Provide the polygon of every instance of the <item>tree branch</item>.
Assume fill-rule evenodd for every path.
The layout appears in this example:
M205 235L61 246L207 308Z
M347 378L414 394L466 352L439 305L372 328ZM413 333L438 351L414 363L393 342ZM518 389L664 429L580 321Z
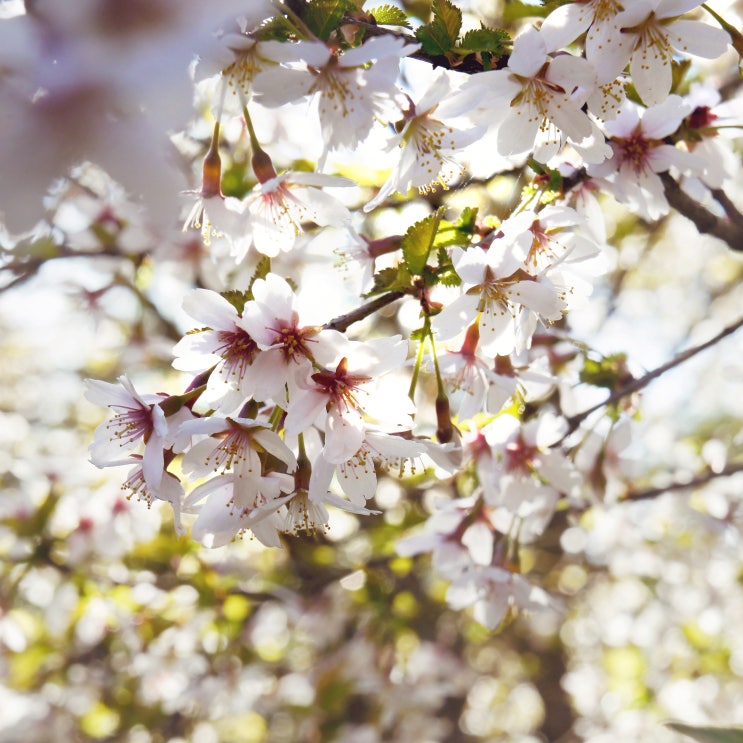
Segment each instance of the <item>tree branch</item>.
M577 414L567 418L568 426L568 433L573 431L590 415L601 408L614 403L633 393L642 389L666 372L716 344L723 339L743 327L743 317L731 325L726 327L714 337L705 342L681 352L669 361L626 385L614 391L603 401Z
M647 500L654 498L668 491L691 489L704 485L718 478L731 476L743 471L743 462L730 464L719 471L715 471L709 470L699 474L687 482L673 482L668 485L661 487L650 488L645 490L630 491L620 498L620 502Z
M406 292L400 291L392 291L387 294L380 296L350 312L333 319L328 322L322 327L337 330L341 332L345 332L349 326L369 316L378 310L404 296Z
M665 195L670 205L681 214L693 222L700 233L709 234L725 242L733 251L743 251L743 216L723 191L719 189L712 190L712 194L725 211L728 218L724 219L712 213L685 193L674 179L667 173L660 173L659 176L663 184Z

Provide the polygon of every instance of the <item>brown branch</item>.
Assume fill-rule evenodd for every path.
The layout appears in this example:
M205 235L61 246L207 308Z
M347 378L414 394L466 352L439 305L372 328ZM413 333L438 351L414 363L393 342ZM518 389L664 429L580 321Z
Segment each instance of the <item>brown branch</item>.
M728 218L722 218L714 214L685 193L674 179L667 173L659 173L663 185L666 198L669 204L678 212L692 221L700 233L709 234L725 242L733 251L743 251L743 216L726 195L719 189L713 190L712 194L725 211Z
M572 432L592 413L606 406L614 403L633 393L642 389L666 372L672 369L703 351L711 347L743 326L743 317L707 341L684 351L678 354L669 361L626 385L614 391L603 401L577 414L567 418L568 426L568 433Z
M710 470L699 474L690 480L685 482L673 482L665 486L651 488L644 490L630 491L620 498L620 502L647 500L654 498L669 491L693 489L699 487L719 478L731 476L743 471L743 462L730 464L719 471L714 471Z
M382 295L350 312L340 316L331 320L322 327L337 330L344 333L350 325L363 319L389 304L404 296L406 292L400 291L393 291L386 294Z

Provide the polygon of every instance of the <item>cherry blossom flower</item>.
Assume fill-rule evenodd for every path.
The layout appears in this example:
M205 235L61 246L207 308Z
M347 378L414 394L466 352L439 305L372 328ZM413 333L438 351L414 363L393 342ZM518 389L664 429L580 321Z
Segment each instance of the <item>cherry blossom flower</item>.
M291 470L295 468L297 463L295 456L278 435L262 422L251 418L234 417L220 418L213 416L189 421L182 425L179 433L184 436L208 436L192 446L184 456L183 469L196 477L203 477L209 474L233 472L238 479L250 480L261 474L263 470L260 454L266 452L282 462Z
M403 39L390 36L371 37L359 47L335 54L327 45L317 41L301 41L295 44L266 42L263 48L264 56L291 67L277 67L263 73L256 96L259 103L270 107L297 100L307 95L317 96L320 122L326 149L355 146L369 134L375 118L380 117L390 120L394 114L385 113L390 109L400 111L394 101L395 83L400 59L412 53L419 46L409 44ZM302 60L303 66L297 66L297 60Z
M118 385L91 379L86 380L87 389L85 395L87 399L95 404L110 408L114 415L110 420L99 425L94 434L93 442L90 447L91 462L100 468L120 465L130 460L126 457L144 444L141 467L147 487L155 491L160 487L165 469L164 450L173 446L180 447L179 425L193 418L189 408L181 407L169 416L161 404L169 398L165 395L140 395L126 376L120 376Z
M460 609L470 606L474 606L473 614L475 619L489 629L497 629L505 619L509 610L532 612L557 608L554 600L542 589L532 584L521 575L497 566L482 566L478 565L454 579L446 594L447 603L454 609Z
M528 348L538 320L552 322L559 319L565 306L565 298L544 275L532 276L522 269L520 260L508 246L500 250L496 239L488 250L475 246L465 251L454 249L454 265L463 282L464 293L445 307L433 320L433 326L442 339L452 338L478 318L481 345L486 354L505 355Z
M487 503L495 508L491 518L499 531L510 534L515 523L521 542L532 541L541 534L551 518L560 495L576 496L581 480L579 473L567 457L554 445L562 439L567 429L566 420L543 408L537 417L523 424L516 418L508 414L501 415L481 430L493 456L478 456L477 461L478 475Z
M285 523L277 511L291 496L281 495L291 492L295 480L289 475L273 472L244 479L233 473L213 478L194 489L185 499L183 509L185 513L198 513L192 528L192 536L207 547L213 548L225 545L237 536L248 531L266 546L280 547L279 533L285 531Z
M425 448L421 443L398 436L367 428L362 444L356 453L345 461L340 463L328 461L321 453L313 463L309 489L309 497L312 502L327 503L358 513L358 509L364 509L366 502L375 495L377 487L377 464L390 473L402 474L407 463L419 457L425 452ZM328 488L335 473L341 488L349 500L348 502L338 499L328 500Z
M423 194L439 185L445 188L463 169L454 156L459 150L480 138L486 132L483 125L474 126L465 116L474 106L475 100L479 99L481 91L473 86L457 90L448 74L441 73L416 104L410 103L409 109L404 114L404 123L400 132L390 142L389 149L400 148L399 159L392 172L375 197L363 209L369 212L394 192L406 193L411 187L418 188Z
M586 60L566 54L550 57L545 42L536 29L530 28L514 40L513 52L505 69L487 72L477 76L476 84L481 85L483 97L489 104L481 110L485 116L492 118L492 110L504 110L505 114L498 124L498 151L503 155L518 155L534 149L534 157L541 162L545 162L555 155L566 139L579 143L590 138L593 132L592 123L581 108L588 94L595 88L596 74Z
M599 77L617 76L628 62L632 81L643 102L650 107L664 101L671 89L672 81L672 69L671 64L675 51L711 59L721 56L726 51L729 35L721 29L699 21L678 17L700 6L699 0L635 0L631 3L626 3L623 10L607 28L607 34L596 54L592 54L590 59L599 72ZM615 31L615 24L621 28L619 35Z
M216 366L207 383L209 389L221 398L233 387L240 391L247 382L247 371L259 351L258 345L246 329L243 321L236 308L219 294L208 289L196 289L184 298L183 308L196 321L205 325L190 332L175 346L173 367L183 371L204 371L212 366Z
M298 391L291 401L285 424L287 435L294 436L307 430L315 424L326 433L323 455L327 462L341 464L355 456L362 446L366 430L365 416L384 422L393 417L392 425L408 430L412 427L413 404L403 392L382 401L370 392L379 376L403 365L407 356L407 343L398 337L376 339L366 342L340 341L333 357L343 354L334 368L328 366L312 375L310 385Z
M301 326L296 308L297 298L287 281L276 274L270 273L264 278L253 282L252 291L254 299L245 304L242 323L261 350L253 362L250 379L245 381L242 388L247 395L259 400L286 398L285 386L289 386L289 393L298 386L300 380L308 380L312 372L313 350L319 344L337 341L339 334L332 330L324 330L318 326Z
M166 470L163 475L158 485L151 485L145 478L143 463L135 456L128 461L136 466L130 471L121 487L128 497L135 497L139 500L146 502L149 508L157 500L169 503L173 510L174 529L179 536L184 534L185 530L181 519L184 490L180 480L174 475Z
M702 161L690 153L665 142L664 138L677 130L690 109L679 96L671 95L662 103L645 110L628 101L616 121L605 123L613 153L612 158L599 165L589 167L590 175L608 178L610 189L619 201L626 204L643 218L653 221L668 212L669 207L665 197L662 182L657 174L675 167L685 173L701 173L703 169Z
M684 103L689 106L690 112L682 124L681 132L687 149L695 154L702 163L703 171L699 176L705 185L711 188L720 188L726 179L734 176L738 169L739 159L731 146L731 139L738 136L743 125L743 106L738 98L722 102L720 92L712 86L693 83L688 94L683 97ZM683 185L688 192L688 178ZM701 201L702 195L697 194Z
M484 358L478 351L479 337L479 325L475 323L467 329L466 336L461 348L457 351L448 350L438 358L439 369L443 380L449 390L455 393L461 393L457 411L460 419L467 419L486 409L491 412L498 412L517 391L518 383L515 377L498 374L494 369L492 360Z
M350 213L338 200L322 191L320 187L343 187L356 185L353 181L343 177L300 171L286 171L257 184L251 193L241 205L241 209L249 218L252 245L263 255L274 257L283 251L291 250L298 235L303 234L303 223L312 222L320 226L332 225L339 226L350 222ZM233 255L237 262L243 260L249 242L244 242L245 247L236 247Z

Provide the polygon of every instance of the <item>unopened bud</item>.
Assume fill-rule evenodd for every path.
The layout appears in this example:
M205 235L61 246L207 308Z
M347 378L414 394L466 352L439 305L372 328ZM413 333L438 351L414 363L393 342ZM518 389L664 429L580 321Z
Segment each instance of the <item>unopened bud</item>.
M219 154L219 122L215 122L213 134L210 146L205 156L202 171L202 181L201 196L206 197L221 196L221 158Z
M449 400L446 395L441 394L436 397L435 405L437 424L436 437L440 443L448 443L453 437L455 429L451 419Z

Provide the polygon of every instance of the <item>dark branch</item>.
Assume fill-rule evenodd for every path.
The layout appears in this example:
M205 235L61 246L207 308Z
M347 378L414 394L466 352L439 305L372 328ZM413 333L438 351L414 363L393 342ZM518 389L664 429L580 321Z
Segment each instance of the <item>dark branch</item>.
M369 316L375 312L405 295L403 291L394 291L376 298L350 312L333 319L324 325L325 328L337 330L341 332L345 332L349 326Z
M681 214L692 221L700 233L709 234L725 242L732 250L743 251L743 216L729 199L725 193L718 189L711 191L714 197L726 212L728 218L722 218L712 213L684 192L675 180L667 173L659 173L663 184L665 195L670 205Z
M646 489L647 490L629 491L620 498L620 502L647 500L657 497L669 491L693 489L704 485L716 479L731 476L743 471L743 463L735 463L728 465L719 471L714 471L710 470L699 474L690 480L685 482L673 482L665 486Z
M569 426L568 432L572 432L592 413L606 406L617 402L629 395L642 389L666 372L673 368L690 359L699 353L711 347L743 326L743 317L731 325L725 328L714 337L703 343L688 349L678 354L671 360L613 392L603 401L567 419Z

